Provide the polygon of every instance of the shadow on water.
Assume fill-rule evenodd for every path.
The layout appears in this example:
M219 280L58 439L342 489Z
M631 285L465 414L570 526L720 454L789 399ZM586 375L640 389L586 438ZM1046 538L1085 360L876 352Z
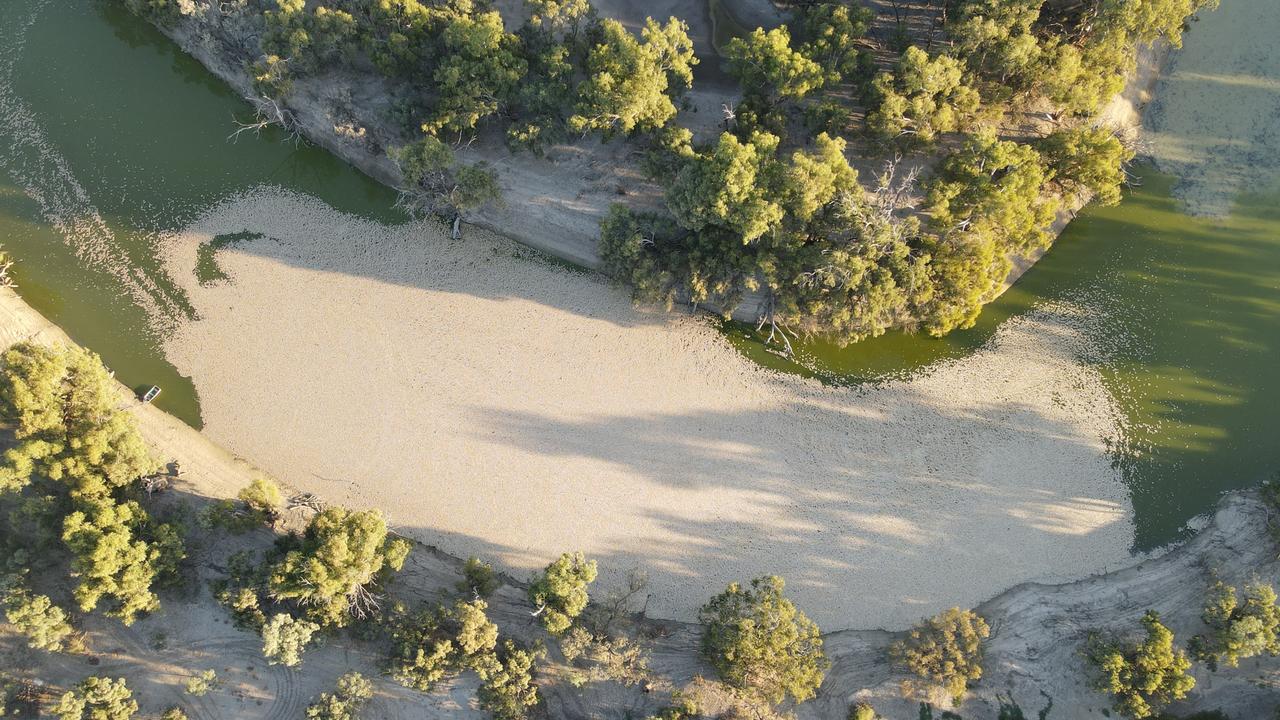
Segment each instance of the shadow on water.
M1280 405L1276 358L1280 340L1280 188L1239 198L1229 218L1189 218L1181 201L1170 195L1175 179L1146 169L1143 186L1131 190L1118 207L1086 209L1068 228L1051 252L985 312L975 327L941 339L897 333L846 348L822 343L802 343L800 365L767 353L748 327L732 326L728 334L745 354L767 365L840 383L894 376L972 351L989 340L1001 321L1049 301L1080 301L1099 316L1086 359L1098 366L1127 421L1125 436L1116 450L1116 461L1130 489L1137 516L1136 548L1145 550L1176 538L1187 519L1210 508L1222 491L1255 484L1280 469L1280 448L1274 428L1273 409Z
M10 78L0 78L0 87L10 105L34 120L29 127L0 128L10 156L0 155L0 240L16 257L15 275L23 298L82 343L96 350L129 386L143 389L155 383L165 390L155 404L198 427L201 419L193 385L165 360L151 331L151 320L116 276L77 257L76 242L50 226L51 211L72 223L99 218L108 238L107 256L121 265L138 269L158 287L151 291L181 310L190 309L157 264L157 233L184 226L213 201L257 184L280 184L318 197L338 209L385 222L401 222L404 218L392 208L394 194L320 149L277 142L278 133L228 143L234 117L248 115L248 107L229 88L152 27L129 14L120 3L93 0L52 4L20 0L0 7L0 21L10 32L0 32L0 53L15 54L16 30L34 17Z
M1088 210L1066 230L1055 249L983 314L975 328L940 339L895 333L846 349L820 343L805 344L803 368L766 353L738 327L726 328L731 340L761 364L847 383L903 374L981 348L1003 321L1048 300L1083 300L1103 318L1089 360L1099 365L1129 424L1116 456L1137 508L1137 547L1146 548L1173 539L1186 519L1207 509L1221 491L1257 481L1280 466L1269 410L1280 401L1274 358L1279 347L1280 191L1245 197L1227 220L1189 219L1169 194L1171 179L1148 172L1146 186L1132 191L1119 207ZM228 143L232 115L248 111L240 98L160 34L112 3L86 1L47 4L28 34L10 89L37 117L48 146L55 148L113 235L116 251L157 280L163 294L177 294L157 267L156 233L183 226L212 202L258 184L276 184L317 197L338 210L389 223L404 221L391 207L394 194L320 149L273 142L271 136ZM166 389L157 404L198 426L199 408L190 381L178 375L147 334L148 318L108 274L83 266L17 180L0 174L0 237L19 260L17 275L24 298L78 340L98 351L128 384L140 387L156 383ZM34 6L30 0L19 0L0 10L5 23ZM508 418L513 430L531 431L520 418Z

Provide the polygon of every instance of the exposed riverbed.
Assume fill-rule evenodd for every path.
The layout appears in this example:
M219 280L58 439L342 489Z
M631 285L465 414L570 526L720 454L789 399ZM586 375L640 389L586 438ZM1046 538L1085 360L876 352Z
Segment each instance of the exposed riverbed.
M484 390L567 403L561 376L530 387L542 369L528 365L574 349L601 360L559 376L624 365L614 398L602 375L590 423L583 403L546 412L458 418L429 412L442 386L419 385L429 421L464 437L447 437L451 464L422 459L418 483L445 482L459 504L484 495L521 516L513 531L492 515L464 528L449 504L411 518L447 549L502 553L513 566L531 565L578 538L620 561L663 557L653 569L665 576L663 611L688 612L672 589L696 573L707 587L755 569L791 574L803 598L833 607L831 627L899 622L893 604L969 602L1020 579L1061 577L1100 569L1129 549L1165 543L1227 488L1256 482L1280 464L1268 410L1280 400L1273 357L1280 346L1280 212L1264 172L1229 202L1230 216L1191 219L1167 177L1153 174L1117 208L1089 211L1069 228L1056 249L986 313L976 329L943 340L893 335L840 351L816 346L809 367L835 381L914 376L894 385L899 391L815 389L802 381L768 376L769 396L708 395L731 357L714 334L672 323L682 335L639 337L661 325L630 312L617 289L486 246L469 269L455 246L433 256L454 273L425 287L401 280L338 242L354 227L392 244L404 233L439 243L431 229L399 228L391 193L319 150L285 144L269 134L226 142L243 103L160 35L113 4L17 1L0 8L0 240L19 258L18 279L23 297L104 358L130 386L162 385L161 405L195 424L200 418L194 387L200 387L212 436L283 475L318 475L336 497L358 502L406 457L377 444L401 431L406 445L422 427L382 395L399 396L410 379L394 375L424 361L391 348L371 366L352 350L369 351L339 311L406 326L437 323L417 341L442 353L423 373L483 369L472 349L509 363L509 375L460 384L443 378L443 390ZM893 567L923 540L973 551L967 532L982 531L956 502L975 494L1015 529L999 545L1028 550L999 573L950 597L886 588L881 607L856 620L820 593L877 578L839 575L874 565ZM1275 121L1267 77L1277 64L1223 57L1216 33L1273 33L1276 20L1260 0L1230 0L1193 29L1171 83L1207 64L1233 90L1230 123ZM708 489L735 479L736 505L718 517L713 494L664 520L665 507L690 500L672 495L611 535L583 536L576 526L537 515L502 482L546 483L548 497L579 492L580 512L614 512L645 483L690 484L679 469L692 467ZM1163 133L1227 134L1201 104L1222 100L1174 93L1161 109ZM664 348L682 347L694 360L660 377L676 400L619 425L603 409L636 410ZM382 466L336 466L324 453L339 442L308 422L378 431L341 452L350 458L386 452ZM824 531L847 537L848 552L800 568L759 558L797 554ZM193 233L207 243L221 236L224 280L197 277ZM549 273L577 304L557 306L518 284ZM705 407L737 402L762 422L697 422ZM877 406L944 415L942 424L876 421ZM605 496L554 484L556 476L617 478ZM725 556L750 544L752 522L788 528L742 558ZM503 319L504 334L477 339L485 302ZM461 316L424 303L442 292L470 301ZM624 547L627 527L652 534L658 552ZM929 492L903 495L891 511L874 496L893 497L905 478ZM298 386L276 372L285 367L326 369ZM487 450L467 434L484 426L506 433ZM941 384L965 401L954 406L921 389ZM349 286L345 304L304 303ZM188 265L161 259L176 246L194 253ZM823 412L785 410L800 395ZM598 344L589 333L602 319L611 344ZM495 265L513 285L489 287ZM431 252L408 246L414 262L431 262ZM368 298L395 299L395 313ZM1071 317L1066 340L1051 334ZM706 586L681 591L700 599ZM735 364L731 378L753 374ZM899 443L924 437L915 450ZM930 576L926 562L911 577Z

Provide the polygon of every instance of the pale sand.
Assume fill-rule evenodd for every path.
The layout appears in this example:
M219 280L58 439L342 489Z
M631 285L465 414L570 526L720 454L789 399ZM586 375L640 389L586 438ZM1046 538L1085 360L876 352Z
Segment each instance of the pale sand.
M601 587L615 585L630 566L650 571L650 615L687 619L728 582L768 573L784 575L797 601L826 628L901 626L947 605L971 605L1021 581L1071 579L1127 561L1133 526L1125 489L1110 467L1104 444L1118 434L1116 411L1096 372L1078 362L1083 311L1040 312L1005 324L990 347L910 380L842 390L760 369L740 356L702 319L634 311L623 292L594 277L531 261L513 242L475 232L464 242L449 241L434 223L390 228L339 213L316 200L265 187L220 205L166 243L166 264L201 316L174 333L166 351L199 390L208 437L294 484L335 502L382 507L405 532L457 555L479 553L522 575L564 550L581 549L602 561ZM218 263L233 281L201 288L192 275L197 247L215 235L246 230L269 236L218 252Z

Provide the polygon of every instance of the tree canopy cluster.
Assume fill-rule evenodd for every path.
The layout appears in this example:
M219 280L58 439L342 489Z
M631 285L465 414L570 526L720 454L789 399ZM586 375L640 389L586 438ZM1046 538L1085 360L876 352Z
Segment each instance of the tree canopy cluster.
M443 2L347 0L308 3L303 0L277 0L262 12L262 53L251 68L257 91L274 99L289 94L295 79L366 60L397 87L396 121L412 134L426 137L391 152L405 174L405 190L420 196L417 210L462 213L500 198L497 180L489 168L456 162L449 146L473 138L483 125L503 127L511 150L527 149L540 154L548 144L575 134L599 133L602 137L660 130L677 114L676 100L692 85L692 68L696 63L685 22L671 17L665 23L650 18L637 36L615 20L599 18L587 0L526 0L524 24L508 29L500 13L485 3L461 0ZM136 5L136 9L164 22L163 14Z
M793 28L760 29L726 44L724 68L740 81L742 97L719 138L695 145L674 130L657 137L649 169L666 189L667 214L639 213L617 206L602 223L600 251L606 270L630 284L640 301L713 303L727 315L750 296L771 340L817 334L845 343L880 334L889 328L922 329L938 336L973 324L981 307L1000 292L1016 257L1044 249L1062 198L1087 194L1104 203L1117 202L1131 150L1089 118L1116 90L1133 61L1136 43L1162 36L1176 42L1186 17L1211 3L1188 0L1111 3L1095 0L1046 9L1044 0L959 0L948 5L950 44L931 50L908 44L892 67L873 74L863 38L871 16L865 8L842 2L800 3ZM865 135L897 150L929 148L945 135L964 134L920 190L927 202L917 207L914 172L897 172L901 162L890 161L883 176L860 185L845 159L849 112L839 106L841 97L862 98ZM1002 140L992 128L1004 108L1017 99L1044 101L1077 117L1041 139ZM796 130L791 111L799 111L810 121L807 129ZM1009 79L1017 72L1032 73L1024 84ZM1048 55L1061 59L1049 74Z
M1126 717L1138 720L1158 715L1171 703L1185 697L1195 685L1195 678L1188 674L1192 662L1185 651L1175 645L1173 632L1161 623L1159 614L1148 610L1141 622L1145 636L1135 639L1112 635L1092 634L1087 647L1087 656L1095 670L1094 687L1099 691L1112 696L1115 711Z
M294 601L307 618L322 626L344 627L354 616L360 616L370 609L370 587L389 573L400 570L410 550L410 543L402 538L389 538L385 520L378 511L352 511L339 507L331 507L320 511L312 518L294 547L286 552L270 567L267 583L267 591L276 601Z
M998 99L1014 93L1047 100L1069 114L1091 115L1123 87L1124 79L1135 63L1135 45L1161 38L1179 47L1184 24L1193 13L1218 6L1218 0L1138 0L1120 3L1103 0L1063 3L1040 0L962 0L950 16L948 31L955 43L955 52L990 99Z
M157 468L131 416L122 410L117 386L96 355L76 347L49 347L25 343L10 348L0 358L0 411L14 438L0 465L0 501L16 505L17 511L0 516L6 545L15 543L13 557L35 560L27 551L58 539L71 556L70 573L79 580L73 594L81 609L88 612L106 604L105 612L130 625L140 613L154 611L159 605L154 586L175 575L185 552L178 528L155 521L129 493L136 492L139 479Z
M991 634L986 620L971 610L952 608L922 622L909 631L907 637L891 646L890 655L897 666L913 674L919 681L945 689L957 703L964 697L970 683L982 678L983 641Z
M456 600L452 606L438 605L410 613L399 606L388 621L392 645L389 673L395 680L408 687L427 692L442 681L467 671L474 672L481 681L477 696L480 705L498 720L521 720L540 700L532 674L540 651L523 648L509 639L500 638L499 628L486 615L488 604L481 596L495 591L498 584L487 564L472 557L463 569L464 580L458 584L458 591L472 595L472 600ZM571 592L578 587L576 579L587 565L580 554L566 554L542 574L558 578L561 587ZM581 602L587 604L584 587ZM591 575L594 578L594 563L590 563Z
M894 61L873 62L872 11L854 0L795 3L791 24L730 38L721 49L723 69L739 82L740 100L726 111L725 133L698 141L676 121L698 59L683 20L650 18L634 32L613 19L600 18L588 0L525 0L519 26L508 28L498 10L474 0L269 0L261 11L261 54L251 69L260 93L287 96L294 78L370 65L390 81L394 117L411 139L391 152L403 174L408 209L459 216L502 197L494 169L458 161L452 150L487 126L504 129L509 147L541 153L549 144L577 135L626 136L650 154L646 167L666 191L667 211L655 215L615 209L601 225L600 253L606 270L632 285L639 301L710 303L728 315L748 298L773 341L818 334L846 344L899 327L939 335L971 325L983 305L1000 293L1015 256L1042 249L1061 198L1086 194L1108 204L1117 201L1131 151L1092 118L1122 84L1139 43L1163 38L1177 45L1188 17L1218 0L1081 0L949 0L940 15L946 40L915 45L907 33ZM888 192L879 178L864 177L861 185L843 157L854 149L872 156L924 151L952 156L916 190L917 173L903 170ZM1055 116L1061 125L1046 137L994 138L992 128L1014 106ZM166 23L174 10L163 0L128 0L134 9ZM981 163L990 157L1000 168L989 173Z
M700 610L699 619L704 626L702 649L704 655L728 685L775 705L789 697L797 703L813 698L830 664L824 654L819 628L800 611L784 595L785 582L778 576L755 578L747 588L733 582L723 593L714 597Z
M455 138L472 135L483 122L504 123L511 146L538 149L570 132L611 134L661 128L677 113L672 100L692 84L693 53L685 22L672 18L663 23L650 19L637 37L615 20L600 20L586 0L530 0L525 4L526 22L513 31L506 27L500 14L484 4L463 0L445 2L342 0L308 6L303 0L279 0L277 9L265 11L262 49L268 65L284 64L292 75L308 74L363 55L387 77L402 82L411 91L404 104L406 124L428 135Z
M1280 608L1277 604L1277 595L1273 586L1259 581L1251 582L1244 587L1243 594L1234 587L1218 581L1209 591L1201 618L1208 627L1208 632L1192 638L1189 644L1192 653L1197 659L1206 663L1212 671L1220 666L1237 667L1240 660L1267 654L1273 656L1280 654Z

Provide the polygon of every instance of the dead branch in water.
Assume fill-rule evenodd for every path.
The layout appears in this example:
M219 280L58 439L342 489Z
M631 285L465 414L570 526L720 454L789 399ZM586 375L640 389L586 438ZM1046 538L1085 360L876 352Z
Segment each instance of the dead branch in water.
M9 258L7 254L0 252L0 287L11 288L17 288L16 283L8 272L15 262Z
M794 358L794 350L788 335L788 331L777 319L775 312L775 297L771 291L767 297L765 305L758 317L756 332L760 333L767 323L770 328L770 332L764 343L767 349L776 352L789 359ZM781 339L782 349L778 351L774 351L771 347L774 343L775 337Z
M297 127L296 117L290 111L280 106L274 99L265 96L261 96L257 98L248 97L244 98L255 107L254 121L244 123L233 116L233 122L239 127L226 138L232 142L237 142L241 134L251 131L257 138L265 128L272 126L278 126L286 132L285 142L292 140L296 147L305 141Z

